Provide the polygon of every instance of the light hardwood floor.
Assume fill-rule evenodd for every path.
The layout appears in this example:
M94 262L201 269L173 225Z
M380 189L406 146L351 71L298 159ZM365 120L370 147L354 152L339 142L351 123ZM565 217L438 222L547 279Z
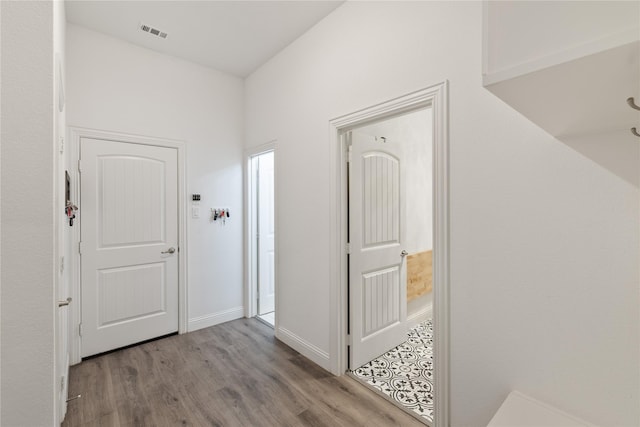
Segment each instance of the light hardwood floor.
M179 336L172 336L89 359L71 368L69 395L83 394L81 398L70 402L63 426L265 426L424 426L420 422L347 376L335 377L274 338L272 329L254 319L241 319Z

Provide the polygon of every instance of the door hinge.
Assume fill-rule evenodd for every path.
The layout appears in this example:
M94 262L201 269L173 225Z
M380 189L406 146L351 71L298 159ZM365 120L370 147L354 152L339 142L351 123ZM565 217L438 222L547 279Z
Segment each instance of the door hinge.
M346 140L347 158L347 162L351 164L352 158L352 151L353 145L352 136L352 132L348 132L346 135Z
M350 254L350 243L346 243L346 254Z
M61 392L64 391L65 380L65 376L63 376L65 375L61 376L60 385L60 390Z
M82 323L79 323L78 328L78 333L81 338L82 336Z
M80 242L82 241L78 242L78 253L81 254L82 252L82 242Z
M353 335L349 334L347 336L346 342L347 340L347 345L351 346L353 345L352 336Z
M78 164L77 168L79 173L82 172L82 163L80 159L78 160Z

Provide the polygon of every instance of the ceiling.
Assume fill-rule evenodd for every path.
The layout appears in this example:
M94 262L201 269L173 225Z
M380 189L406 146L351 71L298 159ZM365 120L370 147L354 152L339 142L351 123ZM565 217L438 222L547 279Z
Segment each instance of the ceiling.
M67 21L98 31L159 52L175 56L244 78L296 39L339 6L344 1L214 1L109 1L65 0ZM166 40L139 29L142 23L168 34Z

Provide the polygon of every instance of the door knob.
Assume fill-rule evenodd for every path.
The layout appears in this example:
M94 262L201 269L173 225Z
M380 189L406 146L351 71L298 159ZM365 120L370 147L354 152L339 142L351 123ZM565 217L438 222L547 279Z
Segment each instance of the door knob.
M168 250L160 252L162 253L160 254L171 254L175 253L176 249L172 247L171 246Z
M408 252L405 250L404 249L401 253L401 257L404 257L408 255Z
M72 299L73 298L69 297L66 300L62 301L58 301L58 307L68 306L71 303Z

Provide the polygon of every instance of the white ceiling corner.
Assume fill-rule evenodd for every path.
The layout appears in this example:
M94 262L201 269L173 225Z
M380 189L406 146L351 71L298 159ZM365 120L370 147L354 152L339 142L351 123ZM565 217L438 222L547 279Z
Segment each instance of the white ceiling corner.
M345 1L238 1L201 1L129 1L107 0L103 1L65 0L68 21L159 52L175 56L241 77L248 75L300 36L339 6ZM141 22L169 34L164 40L139 29Z

